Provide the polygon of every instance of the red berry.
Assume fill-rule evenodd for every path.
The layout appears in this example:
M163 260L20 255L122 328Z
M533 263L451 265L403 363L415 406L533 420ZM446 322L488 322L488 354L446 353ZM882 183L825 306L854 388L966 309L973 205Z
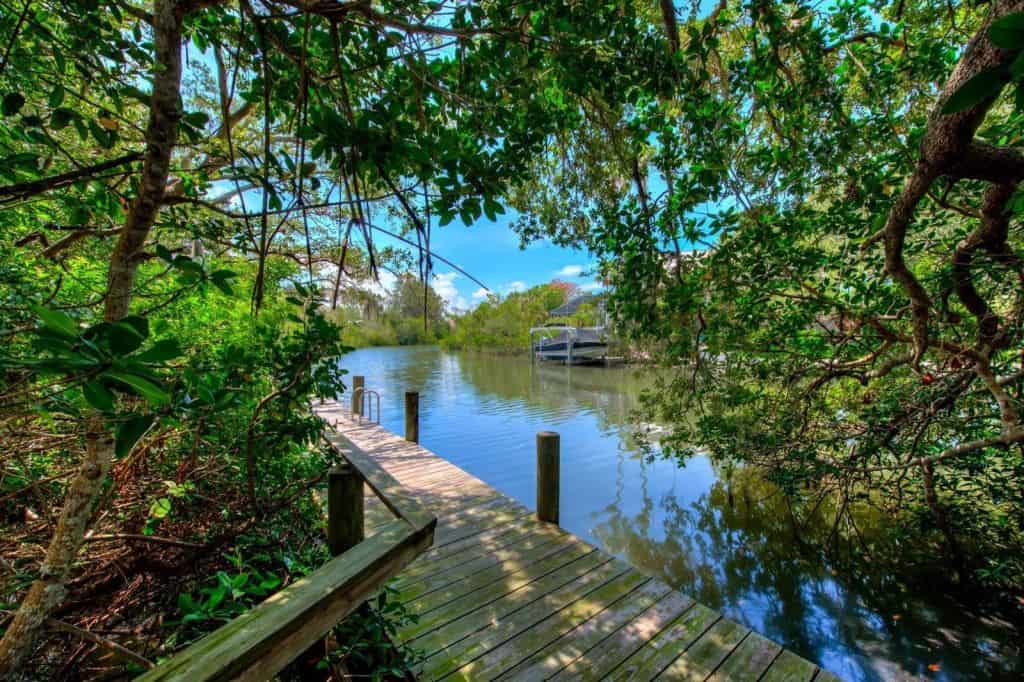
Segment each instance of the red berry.
M930 385L934 382L934 377L929 373L922 375L921 380L924 385Z

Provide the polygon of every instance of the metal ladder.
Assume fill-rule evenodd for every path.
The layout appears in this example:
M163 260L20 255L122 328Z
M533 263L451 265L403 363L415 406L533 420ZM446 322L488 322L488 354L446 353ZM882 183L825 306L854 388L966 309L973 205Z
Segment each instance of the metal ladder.
M362 424L365 416L368 423L373 423L380 424L381 408L381 400L380 395L377 391L360 387L355 390L353 395L358 402L360 408L359 413L351 416L358 419L358 423ZM373 409L374 399L376 403L376 418L374 419L374 413Z

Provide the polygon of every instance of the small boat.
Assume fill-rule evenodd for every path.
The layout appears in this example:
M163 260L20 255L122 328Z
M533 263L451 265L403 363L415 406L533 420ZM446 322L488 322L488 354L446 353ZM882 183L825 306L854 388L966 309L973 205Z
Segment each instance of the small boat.
M532 349L536 357L544 360L564 362L568 364L581 364L602 361L607 354L608 344L603 327L582 328L567 326L536 327L530 330ZM534 334L540 334L541 338L533 344Z

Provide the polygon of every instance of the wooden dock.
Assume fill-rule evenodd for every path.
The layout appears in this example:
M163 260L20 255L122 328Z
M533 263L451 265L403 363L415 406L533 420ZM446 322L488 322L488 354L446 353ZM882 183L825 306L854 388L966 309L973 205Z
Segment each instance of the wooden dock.
M537 521L534 512L437 455L374 424L354 422L348 409L328 404L317 411L338 430L329 437L335 445L368 455L401 484L403 493L438 517L433 546L403 570L395 583L401 599L420 619L400 632L400 639L426 656L415 671L421 679L434 680L604 680L706 680L830 682L839 678L776 644L554 525ZM394 518L374 495L366 494L366 534L368 538Z

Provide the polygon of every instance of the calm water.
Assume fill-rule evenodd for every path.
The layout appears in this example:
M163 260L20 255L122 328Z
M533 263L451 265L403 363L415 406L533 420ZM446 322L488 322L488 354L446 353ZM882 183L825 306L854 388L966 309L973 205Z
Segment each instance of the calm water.
M571 531L849 680L958 679L1021 679L1020 639L1010 624L923 590L915 591L886 580L884 589L847 582L811 547L803 547L789 520L783 498L743 470L733 474L731 484L706 458L695 457L682 469L673 461L645 458L637 445L629 415L647 382L641 372L628 368L598 368L531 365L528 358L445 352L427 347L360 349L342 361L351 373L366 375L366 386L382 394L382 425L400 434L404 427L403 392L420 391L421 444L532 508L535 504L535 432L548 429L561 433L561 522Z

